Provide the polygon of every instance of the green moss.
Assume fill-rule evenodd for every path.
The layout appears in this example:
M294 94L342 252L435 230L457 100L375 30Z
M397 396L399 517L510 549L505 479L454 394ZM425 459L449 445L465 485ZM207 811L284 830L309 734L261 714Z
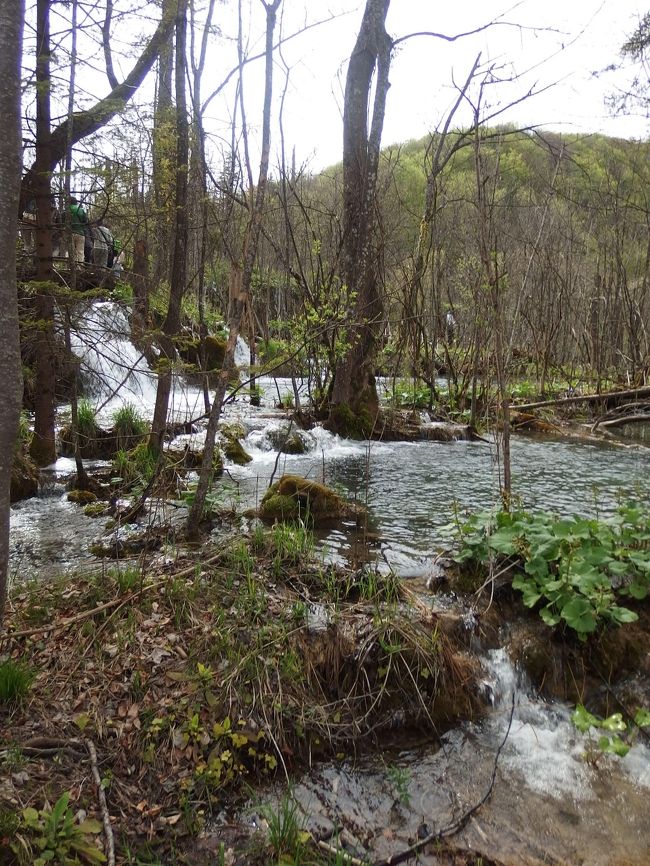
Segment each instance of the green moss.
M360 506L349 503L327 486L295 475L286 475L269 488L262 501L259 515L266 520L291 520L302 519L314 524L320 524L358 516L361 511Z
M237 465L245 465L251 462L253 458L247 453L238 439L233 438L227 440L224 446L224 453L227 458Z
M276 486L274 484L269 490L263 499L261 509L261 516L267 520L277 520L288 521L300 519L300 513L299 504L292 496L279 494L276 490L271 493Z
M369 409L362 407L356 412L347 404L339 404L331 407L327 426L329 430L346 438L357 439L366 439L371 437L374 427L374 418Z
M85 506L84 510L84 514L89 517L93 518L103 516L106 512L106 504L101 502L91 502Z
M71 503L87 505L87 504L96 502L97 498L95 494L88 490L74 489L69 492L67 498Z

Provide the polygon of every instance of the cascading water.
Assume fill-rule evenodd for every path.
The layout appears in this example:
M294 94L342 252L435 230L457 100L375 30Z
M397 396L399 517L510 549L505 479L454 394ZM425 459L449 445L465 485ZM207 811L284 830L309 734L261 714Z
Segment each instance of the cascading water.
M99 411L97 420L109 422L115 410L127 403L132 404L144 417L151 418L155 404L157 383L156 374L150 369L144 356L131 341L130 325L125 308L115 302L95 302L77 310L75 327L71 335L72 350L81 361L81 378L83 390ZM171 421L182 422L201 416L204 410L202 389L187 384L182 375L175 375L170 399L169 416ZM250 351L245 341L240 336L236 343L235 365L245 367L250 366Z
M292 794L304 813L306 827L316 837L338 832L358 857L372 861L406 849L413 840L452 825L490 790L490 798L452 841L455 850L473 855L469 862L494 861L505 866L541 866L548 863L582 863L591 866L609 866L613 863L646 864L650 838L646 816L650 784L650 752L638 742L624 760L601 754L596 765L584 760L588 742L571 724L568 706L546 702L534 695L527 680L514 667L504 648L487 652L483 658L486 685L494 707L482 722L462 725L443 735L439 742L410 749L384 751L381 763L374 759L320 764L292 786ZM440 863L437 854L422 852L417 862L434 866Z
M144 356L131 342L129 322L124 308L114 302L96 302L78 311L75 317L76 326L71 335L72 350L81 360L80 372L83 391L106 411L128 402L145 411L155 403L156 379Z

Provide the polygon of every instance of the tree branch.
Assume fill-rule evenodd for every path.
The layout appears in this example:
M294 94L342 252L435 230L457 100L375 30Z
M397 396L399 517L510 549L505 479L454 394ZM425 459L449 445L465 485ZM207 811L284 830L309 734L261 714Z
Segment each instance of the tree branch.
M175 22L176 3L168 14L163 18L132 69L123 82L114 87L110 94L85 110L77 112L70 118L65 120L54 129L50 138L50 162L47 168L51 173L63 158L68 144L73 145L100 129L122 110L135 93L152 67ZM21 189L21 207L25 207L30 198L34 198L34 187L36 176L35 164L33 164L23 177ZM73 127L73 133L69 137L69 126Z

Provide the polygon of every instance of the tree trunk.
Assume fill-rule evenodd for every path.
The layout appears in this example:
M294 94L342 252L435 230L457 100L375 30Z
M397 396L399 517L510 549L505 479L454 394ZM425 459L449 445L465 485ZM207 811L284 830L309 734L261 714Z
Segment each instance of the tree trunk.
M52 296L53 277L52 242L51 157L51 128L50 31L49 16L51 0L38 0L37 5L36 120L36 133L33 193L36 203L37 222L35 231L36 241L36 280L39 286L35 304L36 333L35 342L36 373L34 433L30 447L31 455L38 465L48 465L56 460L55 431L55 367L54 300Z
M73 117L74 134L69 136L67 120L63 121L50 135L49 163L45 169L51 173L63 158L68 144L74 145L100 129L114 117L120 113L135 93L152 67L175 22L175 0L167 18L163 16L156 30L144 48L130 73L108 95L87 109L75 113ZM24 209L27 202L35 196L35 186L38 182L38 175L43 169L43 165L37 164L38 155L34 164L23 177L21 188L21 208ZM39 58L42 49L39 42Z
M231 295L228 342L209 418L199 479L195 496L187 518L186 528L187 536L194 539L198 536L207 496L213 476L213 460L217 429L228 382L235 367L234 360L235 350L244 314L248 305L253 270L258 248L267 187L269 160L270 160L272 87L273 79L273 37L277 13L281 0L274 0L268 3L262 0L266 13L265 82L262 134L262 146L257 186L247 225L243 249L243 268L233 265L231 277Z
M382 326L382 304L378 289L378 280L381 268L381 246L377 237L375 205L380 148L387 94L392 42L384 27L390 0L366 0L364 15L356 44L351 56L347 74L344 103L343 182L343 227L344 239L342 275L350 293L351 305L349 324L346 334L347 350L336 366L332 393L329 426L335 429L364 436L370 435L379 408L374 375L374 358ZM373 80L376 74L370 131L368 121Z
M175 89L176 93L176 162L174 239L169 304L160 339L161 356L159 362L158 385L149 445L155 453L160 453L165 432L169 400L172 384L172 366L176 353L172 338L180 331L181 304L187 285L187 198L189 143L189 132L186 101L185 80L187 70L186 55L187 0L178 0L178 11L176 27Z
M0 138L0 306L2 313L0 320L0 401L2 408L0 415L0 627L2 623L7 591L10 501L10 484L14 449L22 400L22 380L17 301L16 268L16 243L21 164L21 116L20 95L22 39L24 8L22 0L1 0L0 5L0 80L4 83L0 89L0 115L3 119L3 134Z

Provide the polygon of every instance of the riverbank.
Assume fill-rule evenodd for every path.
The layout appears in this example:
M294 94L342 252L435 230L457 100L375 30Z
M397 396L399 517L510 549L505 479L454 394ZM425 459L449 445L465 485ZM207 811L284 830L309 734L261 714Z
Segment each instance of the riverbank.
M558 862L571 857L593 818L616 840L612 863L642 864L646 788L650 778L643 756L630 764L637 776L621 776L612 756L588 754L588 742L573 728L565 700L598 700L598 712L612 712L611 695L630 703L629 681L650 681L646 647L650 624L646 603L638 602L639 622L606 630L583 643L560 629L550 630L534 611L526 612L507 581L487 582L480 595L461 595L458 572L442 569L430 587L371 569L340 568L314 557L313 540L303 527L254 525L248 534L209 548L170 547L147 571L123 566L17 587L11 597L0 652L23 674L24 694L7 699L5 674L0 672L0 839L0 864L31 863L50 837L57 809L68 822L58 841L78 862L132 864L311 864L384 863L422 843L421 863L448 865L546 863L535 852L542 838ZM625 804L625 832L613 821L608 798L596 793L604 775ZM530 807L545 818L534 828L508 817Z
M211 838L216 848L199 855L194 846L212 820L242 800L249 786L288 774L320 757L342 760L373 749L395 734L434 737L460 718L474 718L482 709L476 683L479 666L457 641L440 629L440 618L425 606L408 604L398 579L369 570L357 572L327 566L310 558L311 540L302 528L277 526L215 549L177 551L174 563L144 574L133 568L99 571L92 577L69 576L54 583L22 586L11 598L0 650L31 680L22 699L3 705L0 756L0 833L9 847L36 851L51 815L47 810L67 793L69 817L82 811L99 822L83 843L108 852L110 836L118 863L144 862L147 848L162 862L214 863L222 840ZM270 862L268 838L247 839L243 862ZM24 862L18 849L2 863Z

